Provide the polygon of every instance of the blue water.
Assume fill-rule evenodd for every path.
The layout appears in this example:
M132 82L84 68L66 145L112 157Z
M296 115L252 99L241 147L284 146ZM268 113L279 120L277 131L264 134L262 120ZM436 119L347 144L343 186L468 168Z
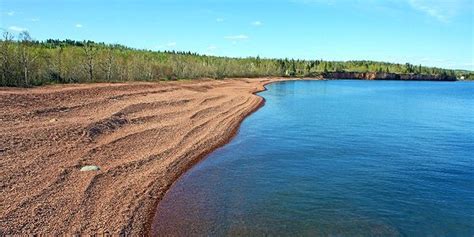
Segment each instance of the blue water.
M268 85L268 90L259 94L266 99L266 105L242 122L239 133L230 143L214 152L179 179L166 195L158 207L153 227L155 235L209 235L214 236L231 235L260 236L264 235L307 236L474 236L474 83L462 82L344 81L305 81L285 82Z

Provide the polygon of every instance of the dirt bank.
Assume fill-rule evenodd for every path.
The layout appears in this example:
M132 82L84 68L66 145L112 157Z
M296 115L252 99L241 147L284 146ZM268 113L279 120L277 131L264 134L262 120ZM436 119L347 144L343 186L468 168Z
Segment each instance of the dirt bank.
M233 79L151 83L65 85L26 89L0 88L0 154L1 158L0 181L0 235L11 234L44 234L79 233L84 234L99 233L145 235L149 229L149 223L156 205L170 185L187 169L206 154L228 141L244 118L261 105L263 99L252 93L263 90L263 85L280 79ZM86 165L99 166L99 171L79 171Z

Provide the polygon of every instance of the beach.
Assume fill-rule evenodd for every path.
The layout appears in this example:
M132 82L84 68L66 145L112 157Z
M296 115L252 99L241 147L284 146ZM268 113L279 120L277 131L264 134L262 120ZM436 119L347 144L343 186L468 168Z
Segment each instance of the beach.
M282 79L272 78L255 79L204 80L160 82L152 83L140 82L113 84L106 83L90 84L56 85L25 89L13 88L0 88L0 154L1 158L0 183L0 235L19 234L115 234L148 235L156 206L165 193L177 178L193 165L215 149L229 141L235 134L242 120L262 105L264 100L254 93L264 90L264 85Z

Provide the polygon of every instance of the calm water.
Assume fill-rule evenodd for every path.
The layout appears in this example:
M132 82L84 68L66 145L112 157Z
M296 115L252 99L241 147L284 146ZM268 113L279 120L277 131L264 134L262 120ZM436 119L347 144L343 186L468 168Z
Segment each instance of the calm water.
M243 235L260 236L264 235L399 236L474 236L474 83L450 82L345 81L298 81L272 84L260 95L267 99L266 105L244 121L237 136L227 145L213 153L180 178L168 193L158 207L153 228L156 235Z

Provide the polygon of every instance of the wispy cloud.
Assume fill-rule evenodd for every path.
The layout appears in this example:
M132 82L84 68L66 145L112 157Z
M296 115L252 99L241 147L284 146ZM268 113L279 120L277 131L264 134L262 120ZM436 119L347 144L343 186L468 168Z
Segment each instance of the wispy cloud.
M446 59L427 57L422 57L420 58L416 57L412 57L408 60L416 64L428 65L443 68L459 69L463 69L474 70L474 63L462 62L452 59ZM402 61L400 58L399 60L395 60L400 62Z
M173 48L178 44L175 42L169 42L165 44L160 44L153 47L153 48L157 50L161 50L167 48Z
M453 18L468 11L472 12L473 0L353 0L349 1L345 0L288 0L294 3L313 5L326 5L331 6L346 5L351 5L351 7L360 7L362 6L367 9L389 9L395 7L400 7L405 5L414 10L422 14L424 14L438 21L446 23L450 22Z
M474 71L474 63L470 62L472 63L463 63L459 65L461 69L462 68L466 68L470 70Z
M14 11L10 11L5 14L9 16L14 16L15 14L15 12Z
M235 40L233 41L240 40L245 40L249 38L247 35L241 34L240 35L236 35L226 36L223 38L230 40Z
M319 4L332 5L337 1L335 0L293 0L291 1L295 3L312 4Z
M448 17L447 14L446 9L441 9L439 5L437 7L437 4L433 4L433 0L408 0L409 4L416 10L423 12L426 14L439 20L439 21L446 22L448 21Z
M38 18L33 18L29 19L31 22L38 22L41 20Z
M15 26L10 26L8 29L11 31L17 32L21 32L28 31L28 29L26 28Z
M462 11L471 8L472 10L472 2L470 3L471 0L408 0L409 5L414 9L418 11L422 12L442 22L448 22Z
M214 51L218 48L216 46L212 45L211 45L207 47L207 50L210 51Z
M82 28L83 26L83 25L78 23L74 26L77 28Z
M253 26L258 26L256 27L261 26L264 24L260 21L255 21L251 23Z
M216 22L223 22L226 20L222 18L218 18L217 17Z

